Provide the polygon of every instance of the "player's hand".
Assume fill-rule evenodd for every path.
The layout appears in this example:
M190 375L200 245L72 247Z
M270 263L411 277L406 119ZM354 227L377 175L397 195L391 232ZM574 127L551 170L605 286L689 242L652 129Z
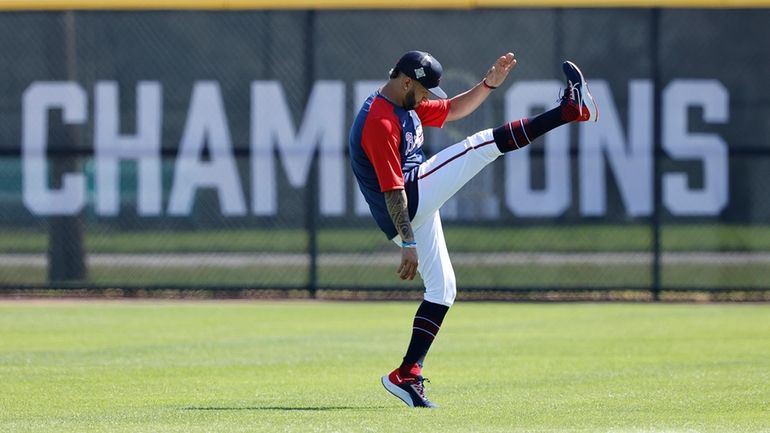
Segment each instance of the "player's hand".
M487 72L484 79L489 86L498 87L503 83L512 69L517 64L517 60L515 59L514 54L509 52L498 58L491 68Z
M401 248L401 263L397 271L401 280L413 280L417 272L418 260L417 252L415 248Z

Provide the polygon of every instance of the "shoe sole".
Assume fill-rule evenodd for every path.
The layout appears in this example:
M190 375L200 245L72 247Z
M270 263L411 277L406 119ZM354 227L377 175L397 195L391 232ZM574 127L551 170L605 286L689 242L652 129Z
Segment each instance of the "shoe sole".
M382 384L386 390L396 397L403 401L405 404L411 408L414 408L414 403L413 405L412 399L408 392L405 391L395 385L389 380L388 375L384 375L381 379Z
M590 101L590 106L587 104L585 104L589 112L589 117L588 121L592 121L597 122L599 118L599 113L598 106L595 101L591 93L587 83L580 69L577 65L570 61L564 61L578 74L581 83L580 90L581 95L583 95L584 103L586 95ZM581 110L583 105L581 104Z

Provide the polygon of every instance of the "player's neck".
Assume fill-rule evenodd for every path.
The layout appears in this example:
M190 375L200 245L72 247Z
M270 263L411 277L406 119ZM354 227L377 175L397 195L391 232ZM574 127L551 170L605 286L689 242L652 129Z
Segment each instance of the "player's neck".
M404 99L404 95L399 91L398 87L398 83L394 80L389 80L380 90L380 94L386 99L390 102L399 107L403 106Z

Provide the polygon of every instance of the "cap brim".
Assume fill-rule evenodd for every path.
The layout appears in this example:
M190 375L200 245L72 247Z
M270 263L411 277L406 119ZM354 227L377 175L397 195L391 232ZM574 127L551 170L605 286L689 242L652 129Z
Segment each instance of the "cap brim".
M436 87L428 89L429 92L435 96L440 98L442 99L446 99L447 95L440 87L436 86Z

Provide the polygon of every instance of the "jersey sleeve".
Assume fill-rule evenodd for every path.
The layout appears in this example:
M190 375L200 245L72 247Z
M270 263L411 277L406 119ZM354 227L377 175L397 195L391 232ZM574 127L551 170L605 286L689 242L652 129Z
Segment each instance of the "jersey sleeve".
M399 126L390 120L383 118L375 118L367 121L363 129L361 143L363 149L373 166L378 180L381 192L385 192L404 188L404 182L399 149L401 132Z
M436 100L430 100L420 103L415 109L415 110L423 125L426 126L441 128L444 124L450 108L451 103L449 99L440 99Z

